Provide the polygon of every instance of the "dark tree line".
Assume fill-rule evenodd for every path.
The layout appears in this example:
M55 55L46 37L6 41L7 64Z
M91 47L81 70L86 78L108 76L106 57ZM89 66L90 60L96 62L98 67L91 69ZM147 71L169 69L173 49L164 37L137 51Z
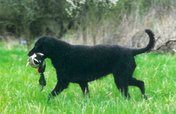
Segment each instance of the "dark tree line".
M34 39L36 37L43 35L51 35L56 37L61 38L70 30L74 31L78 29L78 28L84 32L88 26L101 25L101 20L110 21L114 20L118 24L125 15L129 15L136 11L142 15L144 15L148 11L150 7L162 6L167 9L171 8L173 3L175 3L174 0L161 0L159 3L158 0L118 0L115 4L108 0L0 0L0 36L8 36L10 35L16 38L24 37L28 40ZM96 33L91 33L94 34Z
M5 33L14 35L18 38L19 37L23 34L25 34L25 37L33 38L42 35L46 34L50 35L54 35L60 38L70 29L77 26L85 21L84 18L87 14L87 12L92 9L89 7L98 7L94 5L100 4L94 0L89 0L85 2L81 3L80 1L74 0L69 2L65 0L4 0L0 0L0 25L1 25L0 29L1 33L5 32ZM99 19L101 16L97 15ZM101 3L104 4L109 3L107 2L105 3ZM98 12L99 15L102 12Z

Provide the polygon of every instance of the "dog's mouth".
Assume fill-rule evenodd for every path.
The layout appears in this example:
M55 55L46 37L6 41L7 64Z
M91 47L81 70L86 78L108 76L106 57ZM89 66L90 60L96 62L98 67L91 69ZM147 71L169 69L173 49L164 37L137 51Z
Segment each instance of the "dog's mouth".
M35 53L32 55L28 57L30 58L28 58L26 66L30 65L30 66L34 68L38 68L39 66L42 62L44 54L42 53Z

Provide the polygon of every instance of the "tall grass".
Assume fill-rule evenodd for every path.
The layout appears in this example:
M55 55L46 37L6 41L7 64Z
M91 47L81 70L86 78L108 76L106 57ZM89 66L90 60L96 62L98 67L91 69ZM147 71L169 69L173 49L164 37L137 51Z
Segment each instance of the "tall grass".
M82 95L81 90L77 84L70 84L68 88L55 98L48 102L47 103L47 98L50 91L54 88L56 81L55 71L51 64L50 60L47 60L47 66L45 74L47 82L47 85L41 93L38 83L39 76L36 72L36 70L30 67L26 67L27 51L24 47L17 47L13 49L7 49L1 46L0 49L0 101L0 114L54 114L58 113L65 114L119 114L129 114L127 113L136 114L151 114L155 113L160 114L172 114L176 113L176 90L175 92L176 84L176 74L175 70L176 66L176 56L172 55L162 55L153 53L140 55L136 57L137 67L134 74L137 79L145 80L146 88L146 93L150 99L146 100L142 99L139 89L132 87L130 88L131 100L125 100L121 95L115 86L113 78L111 74L105 78L95 81L89 83L90 89L90 98Z

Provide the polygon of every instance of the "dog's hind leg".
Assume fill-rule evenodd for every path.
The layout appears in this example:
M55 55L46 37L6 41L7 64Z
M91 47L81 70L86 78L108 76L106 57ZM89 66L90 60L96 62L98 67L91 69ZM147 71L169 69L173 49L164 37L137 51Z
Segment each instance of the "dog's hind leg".
M129 81L129 85L134 86L140 87L138 88L140 89L142 94L145 99L147 99L147 96L145 94L145 86L143 81L135 79L136 78L131 78Z
M79 84L84 95L88 94L89 93L88 82L80 82Z
M129 82L128 81L129 85L134 86L140 87L139 88L141 91L142 95L146 100L147 98L147 96L145 94L145 89L144 82L140 80L138 80L134 78L133 79L133 74L136 67L136 64L134 58L132 62L131 60L131 68L130 72L131 70L130 74L131 74L128 80Z
M132 76L133 73L136 66L134 59L135 58L130 59L132 58L124 58L125 61L122 61L122 63L118 64L117 67L114 67L113 75L114 77L115 83L117 87L120 91L126 98L130 98L130 96L128 92L129 80Z
M120 76L116 74L113 74L114 76L115 83L117 87L122 94L123 95L127 98L130 98L130 96L128 92L128 78L127 78L125 74L125 76L123 75Z

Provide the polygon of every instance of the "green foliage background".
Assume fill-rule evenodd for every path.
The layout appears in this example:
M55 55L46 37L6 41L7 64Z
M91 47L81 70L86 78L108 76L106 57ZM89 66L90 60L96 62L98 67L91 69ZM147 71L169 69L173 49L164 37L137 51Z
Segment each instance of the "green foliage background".
M86 1L80 0L52 0L48 1L42 0L0 0L0 26L1 36L12 36L18 39L22 37L29 40L42 35L51 35L56 37L61 38L70 31L76 32L78 31L82 31L88 34L91 34L93 39L95 35L92 31L89 33L88 31L97 26L101 29L105 26L107 29L111 28L113 29L118 28L119 25L122 30L121 24L124 20L125 17L129 22L130 18L134 18L133 23L139 23L145 20L145 16L152 14L153 9L156 13L155 16L151 15L159 21L163 18L162 17L170 12L175 10L176 1L174 0L120 0L116 1L116 5L108 0L84 0ZM146 27L150 27L157 31L156 27L146 25ZM154 19L152 23L149 22L147 23L154 24ZM114 33L112 29L110 33ZM83 32L83 36L86 37L84 33ZM107 24L112 26L106 26ZM114 25L114 28L111 27Z

